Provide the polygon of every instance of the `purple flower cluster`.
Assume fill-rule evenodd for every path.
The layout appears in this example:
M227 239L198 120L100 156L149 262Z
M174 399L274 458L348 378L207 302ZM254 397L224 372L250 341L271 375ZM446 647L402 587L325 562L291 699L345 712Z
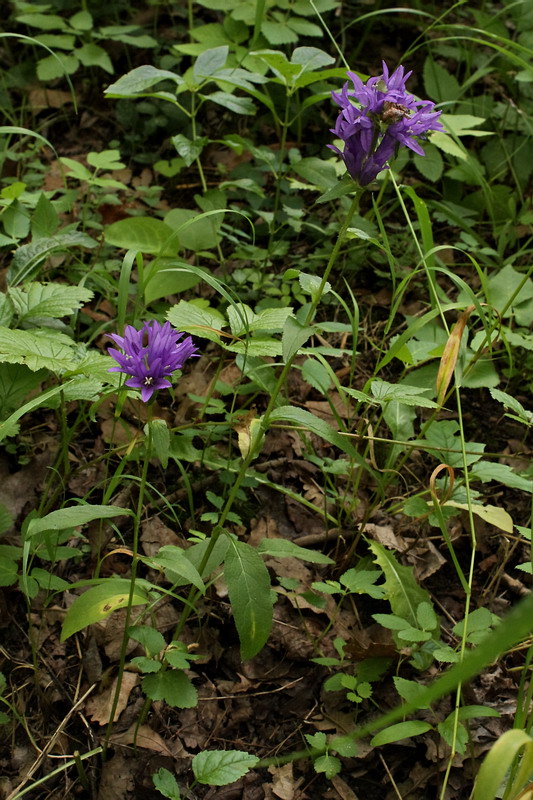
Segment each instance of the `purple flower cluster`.
M131 376L125 383L128 387L141 389L142 402L147 402L157 390L171 387L171 382L167 379L176 369L181 369L188 358L197 354L197 350L190 336L178 343L183 334L174 330L168 321L163 326L156 321L146 322L140 330L127 325L123 337L116 334L107 334L123 352L110 347L108 352L120 366L110 367L109 372L121 372Z
M441 112L434 110L435 104L429 101L420 101L406 91L405 84L412 72L405 73L403 65L399 67L389 76L387 64L382 62L383 74L369 79L366 84L353 72L346 73L355 87L349 90L347 82L339 93L332 92L333 99L341 109L333 133L345 142L344 153L332 144L328 146L341 155L351 176L361 186L365 186L375 179L379 172L387 167L387 163L395 154L399 146L404 145L420 155L426 155L415 137L424 136L429 131L442 131L443 127L438 120Z

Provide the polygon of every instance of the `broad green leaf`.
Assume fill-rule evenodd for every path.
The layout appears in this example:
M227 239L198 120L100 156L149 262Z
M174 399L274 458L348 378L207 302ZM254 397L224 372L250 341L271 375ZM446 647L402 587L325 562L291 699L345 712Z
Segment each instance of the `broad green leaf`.
M213 75L224 66L228 58L229 48L226 44L218 47L208 49L203 51L196 60L193 69L196 80L200 82L202 78L214 76Z
M282 339L282 353L284 362L287 363L297 354L299 350L308 340L314 332L314 328L310 326L303 326L293 316L288 316L284 325Z
M93 18L89 11L85 10L81 10L70 17L68 21L70 26L78 30L86 31L92 30L93 26Z
M442 420L433 423L428 429L426 435L426 441L422 443L427 451L431 453L440 462L445 463L453 467L463 467L463 454L461 450L461 440L459 434L459 424L453 420ZM485 448L485 443L469 442L464 450L469 451L465 456L465 461L467 465L473 464L480 459ZM431 445L435 446L439 449L433 450Z
M427 96L434 101L438 103L446 101L458 101L460 94L460 88L457 79L453 76L430 56L428 56L425 61L423 71L424 85Z
M144 94L155 85L164 80L170 80L179 85L183 83L183 79L179 76L171 71L160 69L150 65L143 65L132 70L104 90L104 94L109 97L133 97Z
M200 783L215 786L223 786L237 781L256 765L259 759L243 751L233 750L226 751L204 750L193 757L192 767L196 780Z
M205 592L205 586L196 568L191 562L187 556L185 551L178 547L173 545L167 545L160 548L155 556L148 558L141 558L144 562L149 564L154 567L161 568L170 573L168 577L174 584L176 576L184 578L186 582L192 584L203 593Z
M263 560L256 549L245 543L228 537L229 543L224 565L224 576L241 645L241 655L244 660L252 658L261 650L268 638L272 625L273 607L269 574Z
M399 723L386 728L372 738L371 745L375 747L394 742L422 734L432 729L431 723L422 721L414 720Z
M313 764L315 772L320 773L324 773L327 779L330 780L334 777L341 771L342 765L338 758L329 754L325 754L325 755L317 757Z
M146 436L151 436L151 442L153 451L157 456L160 461L163 468L167 469L170 449L170 433L166 421L160 418L152 419L152 420L145 425L144 430Z
M99 152L89 152L87 156L87 162L93 167L100 170L106 170L106 171L123 169L126 165L120 161L120 151L116 149L112 149Z
M202 95L205 99L220 105L234 113L246 115L254 115L256 112L256 108L253 102L248 98L231 94L227 92L218 91L220 92L213 92L208 95Z
M114 610L125 607L128 603L130 591L130 581L125 579L107 578L101 584L90 588L85 592L76 598L68 610L64 620L61 636L61 641L65 641L70 636L88 626L105 618ZM150 598L147 592L136 584L132 600L132 606L143 605L149 602Z
M11 288L28 279L37 269L43 261L56 251L67 251L73 247L93 248L97 246L97 242L85 233L75 231L70 233L61 233L51 237L40 238L29 244L23 245L16 250L7 274L8 283Z
M150 262L145 271L144 296L145 303L148 305L161 298L174 294L178 294L187 290L199 283L200 278L189 270L190 265L186 262L178 262L174 259L159 257ZM182 268L178 265L182 263Z
M197 691L189 678L183 671L174 669L168 669L147 675L143 678L142 685L143 690L148 697L152 700L163 700L171 706L175 708L192 708L196 706L198 702Z
M220 313L209 307L207 308L188 302L182 300L167 312L167 319L177 330L205 338L220 344L221 342L220 334L222 333L221 329L227 327L227 323Z
M30 26L44 30L65 30L67 27L65 20L61 17L57 15L48 13L40 13L36 11L34 12L21 14L16 17L17 21Z
M533 491L533 483L530 477L523 476L515 472L509 465L496 462L480 461L471 468L471 480L479 480L485 483L491 481L495 481L509 487L521 490L530 493ZM470 442L466 448L470 450Z
M76 366L77 360L73 347L74 343L66 336L52 331L38 330L34 331L12 330L0 327L0 361L17 364L24 364L34 371L46 368L53 372L60 374Z
M415 154L413 158L416 167L421 174L427 179L433 182L439 181L442 176L444 169L444 163L439 150L433 144L427 143L424 146L425 155Z
M146 625L139 625L129 628L128 632L128 636L141 644L150 656L158 655L166 646L165 640L160 632L154 628Z
M180 157L184 160L185 166L191 166L194 161L199 157L208 141L207 137L202 137L192 140L182 134L178 134L170 138Z
M335 563L334 561L322 553L299 546L287 539L265 538L260 543L257 548L257 553L270 555L279 558L285 558L294 557L307 562L323 564L330 564Z
M181 247L196 252L215 248L220 240L220 238L216 231L216 221L211 217L206 217L193 209L179 208L175 208L166 214L164 221L167 226L177 235Z
M420 587L415 580L412 567L407 567L399 564L391 552L375 541L370 541L369 546L374 554L375 560L382 570L385 576L384 586L386 593L386 597L390 604L393 614L406 621L414 628L418 628L417 609L421 603L431 603L430 597L427 591Z
M13 585L17 582L19 570L18 563L0 552L0 586L9 586Z
M32 238L36 239L44 237L51 237L57 229L59 222L59 216L53 204L42 191L31 217L31 228Z
M318 276L300 272L299 275L299 282L303 292L311 295L313 300L316 298L322 279ZM323 292L324 294L331 291L331 285L326 281Z
M293 170L311 184L324 191L333 187L338 182L338 178L334 164L315 157L298 159L292 166Z
M111 224L105 230L105 238L107 243L126 250L136 250L146 254L159 254L164 248L169 239L173 236L173 230L161 220L151 217L131 217ZM178 247L178 237L172 237L172 252L176 251Z
M178 784L175 778L170 771L163 767L160 767L158 771L152 775L154 786L159 793L170 800L181 800L181 796Z
M82 47L75 49L74 53L82 64L87 67L92 66L98 66L110 74L114 73L113 65L107 52L101 47L93 42L84 44Z
M416 702L424 690L425 686L413 680L408 680L398 676L394 676L393 679L395 687L399 694L404 700ZM420 708L430 708L427 704Z
M76 527L87 523L97 519L101 519L133 514L131 509L107 505L96 505L80 504L51 512L43 517L31 519L27 529L27 536L31 537L43 531L56 530L63 530Z
M22 405L23 400L29 392L35 388L44 378L48 374L45 370L37 372L32 371L26 366L19 364L0 363L0 416L7 416L11 410L18 408Z
M44 57L37 62L37 77L42 81L50 81L58 78L75 73L81 63L74 55L62 52L61 56L56 55Z
M90 301L93 296L93 292L83 287L54 283L43 284L36 282L23 285L23 288L13 288L8 291L16 313L20 320L38 317L46 317L59 318L72 314L84 304Z
M313 358L309 358L302 364L302 376L305 381L318 391L324 395L328 392L332 385L332 381L329 369L322 363Z
M460 503L450 500L444 504L443 508L449 506L467 511L471 509L473 513L477 515L486 522L508 533L513 533L513 521L509 513L502 508L490 505ZM529 480L529 491L533 490L531 482Z

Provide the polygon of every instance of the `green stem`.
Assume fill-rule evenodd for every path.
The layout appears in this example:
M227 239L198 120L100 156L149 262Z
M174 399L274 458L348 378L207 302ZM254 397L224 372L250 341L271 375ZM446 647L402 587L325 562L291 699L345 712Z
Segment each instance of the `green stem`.
M198 570L201 576L219 537L224 531L224 526L244 478L251 463L258 454L257 450L259 445L251 448L249 452L242 462L218 521ZM312 321L324 291L328 279L344 240L354 214L358 210L361 190L357 189L355 195L341 228L327 264L319 287L314 296L307 315L305 325L309 325ZM285 363L280 374L263 417L262 428L265 433L268 428L270 417L276 405L278 397L293 363L296 354ZM178 639L184 628L196 601L201 594L195 587L191 587L173 638Z
M133 600L135 589L138 561L140 523L142 518L144 498L147 480L147 476L152 446L152 437L150 424L152 416L152 408L150 404L148 411L147 437L145 443L145 452L140 480L139 490L136 513L134 518L132 550L133 556L132 561L129 594L124 625L124 629L121 646L116 688L111 709L103 746L103 759L105 759L113 726L113 722L119 700L121 685L125 668L125 664L129 637L128 632L131 620Z

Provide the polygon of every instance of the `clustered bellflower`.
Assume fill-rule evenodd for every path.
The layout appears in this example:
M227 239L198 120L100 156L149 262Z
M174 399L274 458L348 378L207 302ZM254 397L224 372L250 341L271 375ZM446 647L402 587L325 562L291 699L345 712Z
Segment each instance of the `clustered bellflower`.
M442 131L443 127L439 121L440 111L435 111L435 104L430 101L422 101L406 91L405 85L412 72L405 73L404 66L399 66L390 76L387 65L382 61L383 72L380 76L372 77L365 83L353 72L346 73L354 85L352 90L347 82L339 93L331 93L335 102L341 109L335 127L330 131L345 142L343 153L333 145L327 145L341 155L351 176L361 186L365 186L375 179L379 172L387 167L387 163L402 144L420 155L426 155L416 137L422 137L430 131Z
M140 388L142 402L147 402L157 390L171 387L171 382L167 379L176 369L181 369L188 358L199 354L190 336L179 342L183 334L173 329L168 321L162 325L156 321L145 322L140 330L127 325L123 337L116 334L107 334L122 351L109 347L108 352L119 365L110 368L109 372L121 372L131 376L124 384L132 388Z

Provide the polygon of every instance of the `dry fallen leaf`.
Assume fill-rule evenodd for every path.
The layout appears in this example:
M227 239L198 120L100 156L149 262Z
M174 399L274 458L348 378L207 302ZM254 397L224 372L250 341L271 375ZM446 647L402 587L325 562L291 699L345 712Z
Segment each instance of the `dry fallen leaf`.
M110 742L115 745L129 745L135 742L137 747L154 751L166 756L175 757L184 757L187 755L184 751L179 741L167 742L147 725L140 725L137 730L136 722L127 731L115 734L110 737ZM177 744L179 752L175 752Z
M93 721L98 722L101 726L108 724L117 685L117 679L115 679L110 688L98 695L91 697L86 704L86 713ZM122 678L118 702L113 721L116 722L124 709L126 708L131 691L139 681L139 675L125 671Z

